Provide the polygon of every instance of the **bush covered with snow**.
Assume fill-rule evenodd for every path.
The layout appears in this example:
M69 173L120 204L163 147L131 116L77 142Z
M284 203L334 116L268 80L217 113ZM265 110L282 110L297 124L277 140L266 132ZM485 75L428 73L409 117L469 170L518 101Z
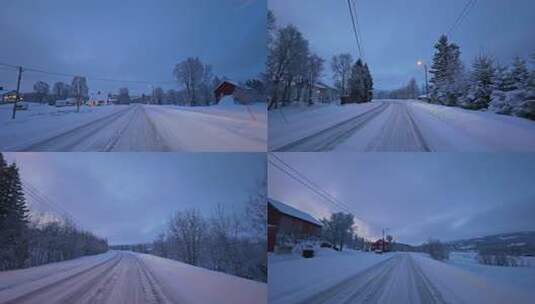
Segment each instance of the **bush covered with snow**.
M535 92L531 92L526 90L519 89L508 92L500 91L494 91L489 104L489 110L499 114L512 115L531 119L535 119Z
M440 261L449 259L449 248L444 244L439 241L441 240L430 239L424 246L424 251L428 253L433 259L440 260Z

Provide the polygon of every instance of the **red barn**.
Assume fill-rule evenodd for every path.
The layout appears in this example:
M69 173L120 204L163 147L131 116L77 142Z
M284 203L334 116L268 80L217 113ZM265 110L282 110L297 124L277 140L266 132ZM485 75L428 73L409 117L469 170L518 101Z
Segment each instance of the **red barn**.
M272 199L268 199L268 251L273 252L277 243L278 237L285 236L290 236L297 240L304 240L308 239L319 238L321 233L322 223L309 214L299 210L281 202Z
M228 80L224 80L215 88L214 92L216 100L217 101L219 101L222 97L235 94L234 93L234 92L238 86L239 85L235 82Z
M371 251L375 251L386 252L390 251L390 244L388 241L381 239L380 239L371 244Z

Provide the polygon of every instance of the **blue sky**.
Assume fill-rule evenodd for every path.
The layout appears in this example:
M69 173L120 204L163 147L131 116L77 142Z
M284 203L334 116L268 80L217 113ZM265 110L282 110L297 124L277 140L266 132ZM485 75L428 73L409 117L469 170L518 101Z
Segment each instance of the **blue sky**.
M380 1L368 0L358 0L357 6L362 36L365 60L369 63L377 89L390 89L400 87L413 77L423 84L423 72L415 65L418 58L430 62L434 51L433 47L436 40L452 26L468 0L384 0ZM461 46L463 60L468 65L475 56L481 52L492 55L498 60L508 64L515 55L526 56L535 51L535 1L529 0L480 0L457 30L451 36L452 40ZM328 60L335 54L348 51L356 57L356 47L346 1L318 0L314 1L300 0L270 0L267 5L274 13L280 25L295 24L310 42L312 50ZM325 79L330 82L330 74L326 72Z
M59 0L42 1L26 0L3 0L0 12L0 62L39 68L48 71L86 75L92 90L115 91L120 87L128 85L136 93L151 91L147 85L101 82L90 78L107 78L127 80L173 81L172 70L175 64L189 56L198 57L204 62L212 65L215 74L241 80L256 77L264 68L266 53L265 42L266 0L195 0L185 1L163 0L103 0L81 1ZM52 83L59 80L71 82L71 78L44 75L29 72L24 74L23 89L29 90L38 79ZM16 73L0 67L0 85L10 89L15 87ZM168 89L177 85L153 83Z
M431 237L452 240L498 233L535 230L535 188L532 183L535 178L535 154L453 153L422 154L418 153L277 153L279 157L348 206L349 210L358 216L358 233L373 238L379 236L382 228L390 228L390 232L400 243L419 244ZM322 199L306 188L291 179L274 167L268 166L268 195L310 213L318 218L329 216L331 212L346 211Z
M215 207L220 203L229 212L243 212L249 196L256 188L258 180L265 179L265 154L259 153L4 153L9 162L15 161L21 169L22 177L75 217L84 228L94 232L103 237L107 237L111 244L151 241L157 233L161 231L172 213L179 210L196 208L206 216L212 215Z

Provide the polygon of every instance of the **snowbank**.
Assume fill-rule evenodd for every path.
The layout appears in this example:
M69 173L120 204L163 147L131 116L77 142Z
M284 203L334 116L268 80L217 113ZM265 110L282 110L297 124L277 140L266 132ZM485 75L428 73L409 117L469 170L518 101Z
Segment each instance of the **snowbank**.
M463 109L425 103L417 101L409 102L413 114L423 136L430 144L435 151L470 151L475 152L498 151L513 151L517 152L530 151L535 151L535 122L522 118L500 115L489 112L472 111Z
M145 110L158 132L171 147L171 150L194 151L248 151L265 152L267 144L267 118L265 104L254 104L249 106L223 107L214 106L200 107L160 106L153 105L145 106Z
M457 257L452 254L452 260L447 263L436 261L423 254L412 254L415 260L431 283L438 289L446 302L451 303L531 303L531 299L535 296L535 292L532 287L535 277L535 268L482 266L478 267L472 267L477 265L471 265L466 263L466 256ZM465 262L457 262L458 259Z
M267 295L267 285L263 283L253 281L221 273L208 270L171 260L144 254L136 254L151 271L156 278L164 292L174 299L178 300L178 303L197 304L211 303L230 304L235 304L266 303Z

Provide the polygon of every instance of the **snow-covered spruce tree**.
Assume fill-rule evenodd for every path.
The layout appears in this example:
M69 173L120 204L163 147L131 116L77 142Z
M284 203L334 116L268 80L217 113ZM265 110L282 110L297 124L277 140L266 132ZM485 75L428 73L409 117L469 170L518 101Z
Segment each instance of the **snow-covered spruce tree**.
M366 95L366 101L370 102L373 98L373 79L368 66L367 64L368 63L364 64L365 88L366 88L365 97Z
M367 101L368 95L367 91L368 89L368 84L366 78L366 74L365 70L364 65L361 59L358 59L356 63L353 66L351 76L349 83L350 96L351 102L362 103Z
M484 55L479 55L474 60L470 77L470 83L469 90L464 102L463 107L476 110L488 108L491 98L492 93L495 87L496 79L496 69L494 65L494 61L490 56Z
M499 66L497 72L497 79L496 88L492 95L488 109L499 114L513 115L530 119L535 119L535 90L531 89L530 80L530 74L525 61L519 57L515 57L511 69L507 69L503 67Z
M28 259L28 242L27 235L28 211L17 166L14 163L8 166L0 152L0 270L15 269L25 267Z
M527 66L526 61L519 57L520 56L515 56L512 63L511 76L512 79L514 83L514 89L526 89L530 75Z
M449 43L447 36L442 35L439 40L435 45L435 52L430 72L432 74L431 83L431 98L432 102L453 106L458 104L459 98L465 93L466 87L464 72L464 67L460 59L460 47L453 43Z

